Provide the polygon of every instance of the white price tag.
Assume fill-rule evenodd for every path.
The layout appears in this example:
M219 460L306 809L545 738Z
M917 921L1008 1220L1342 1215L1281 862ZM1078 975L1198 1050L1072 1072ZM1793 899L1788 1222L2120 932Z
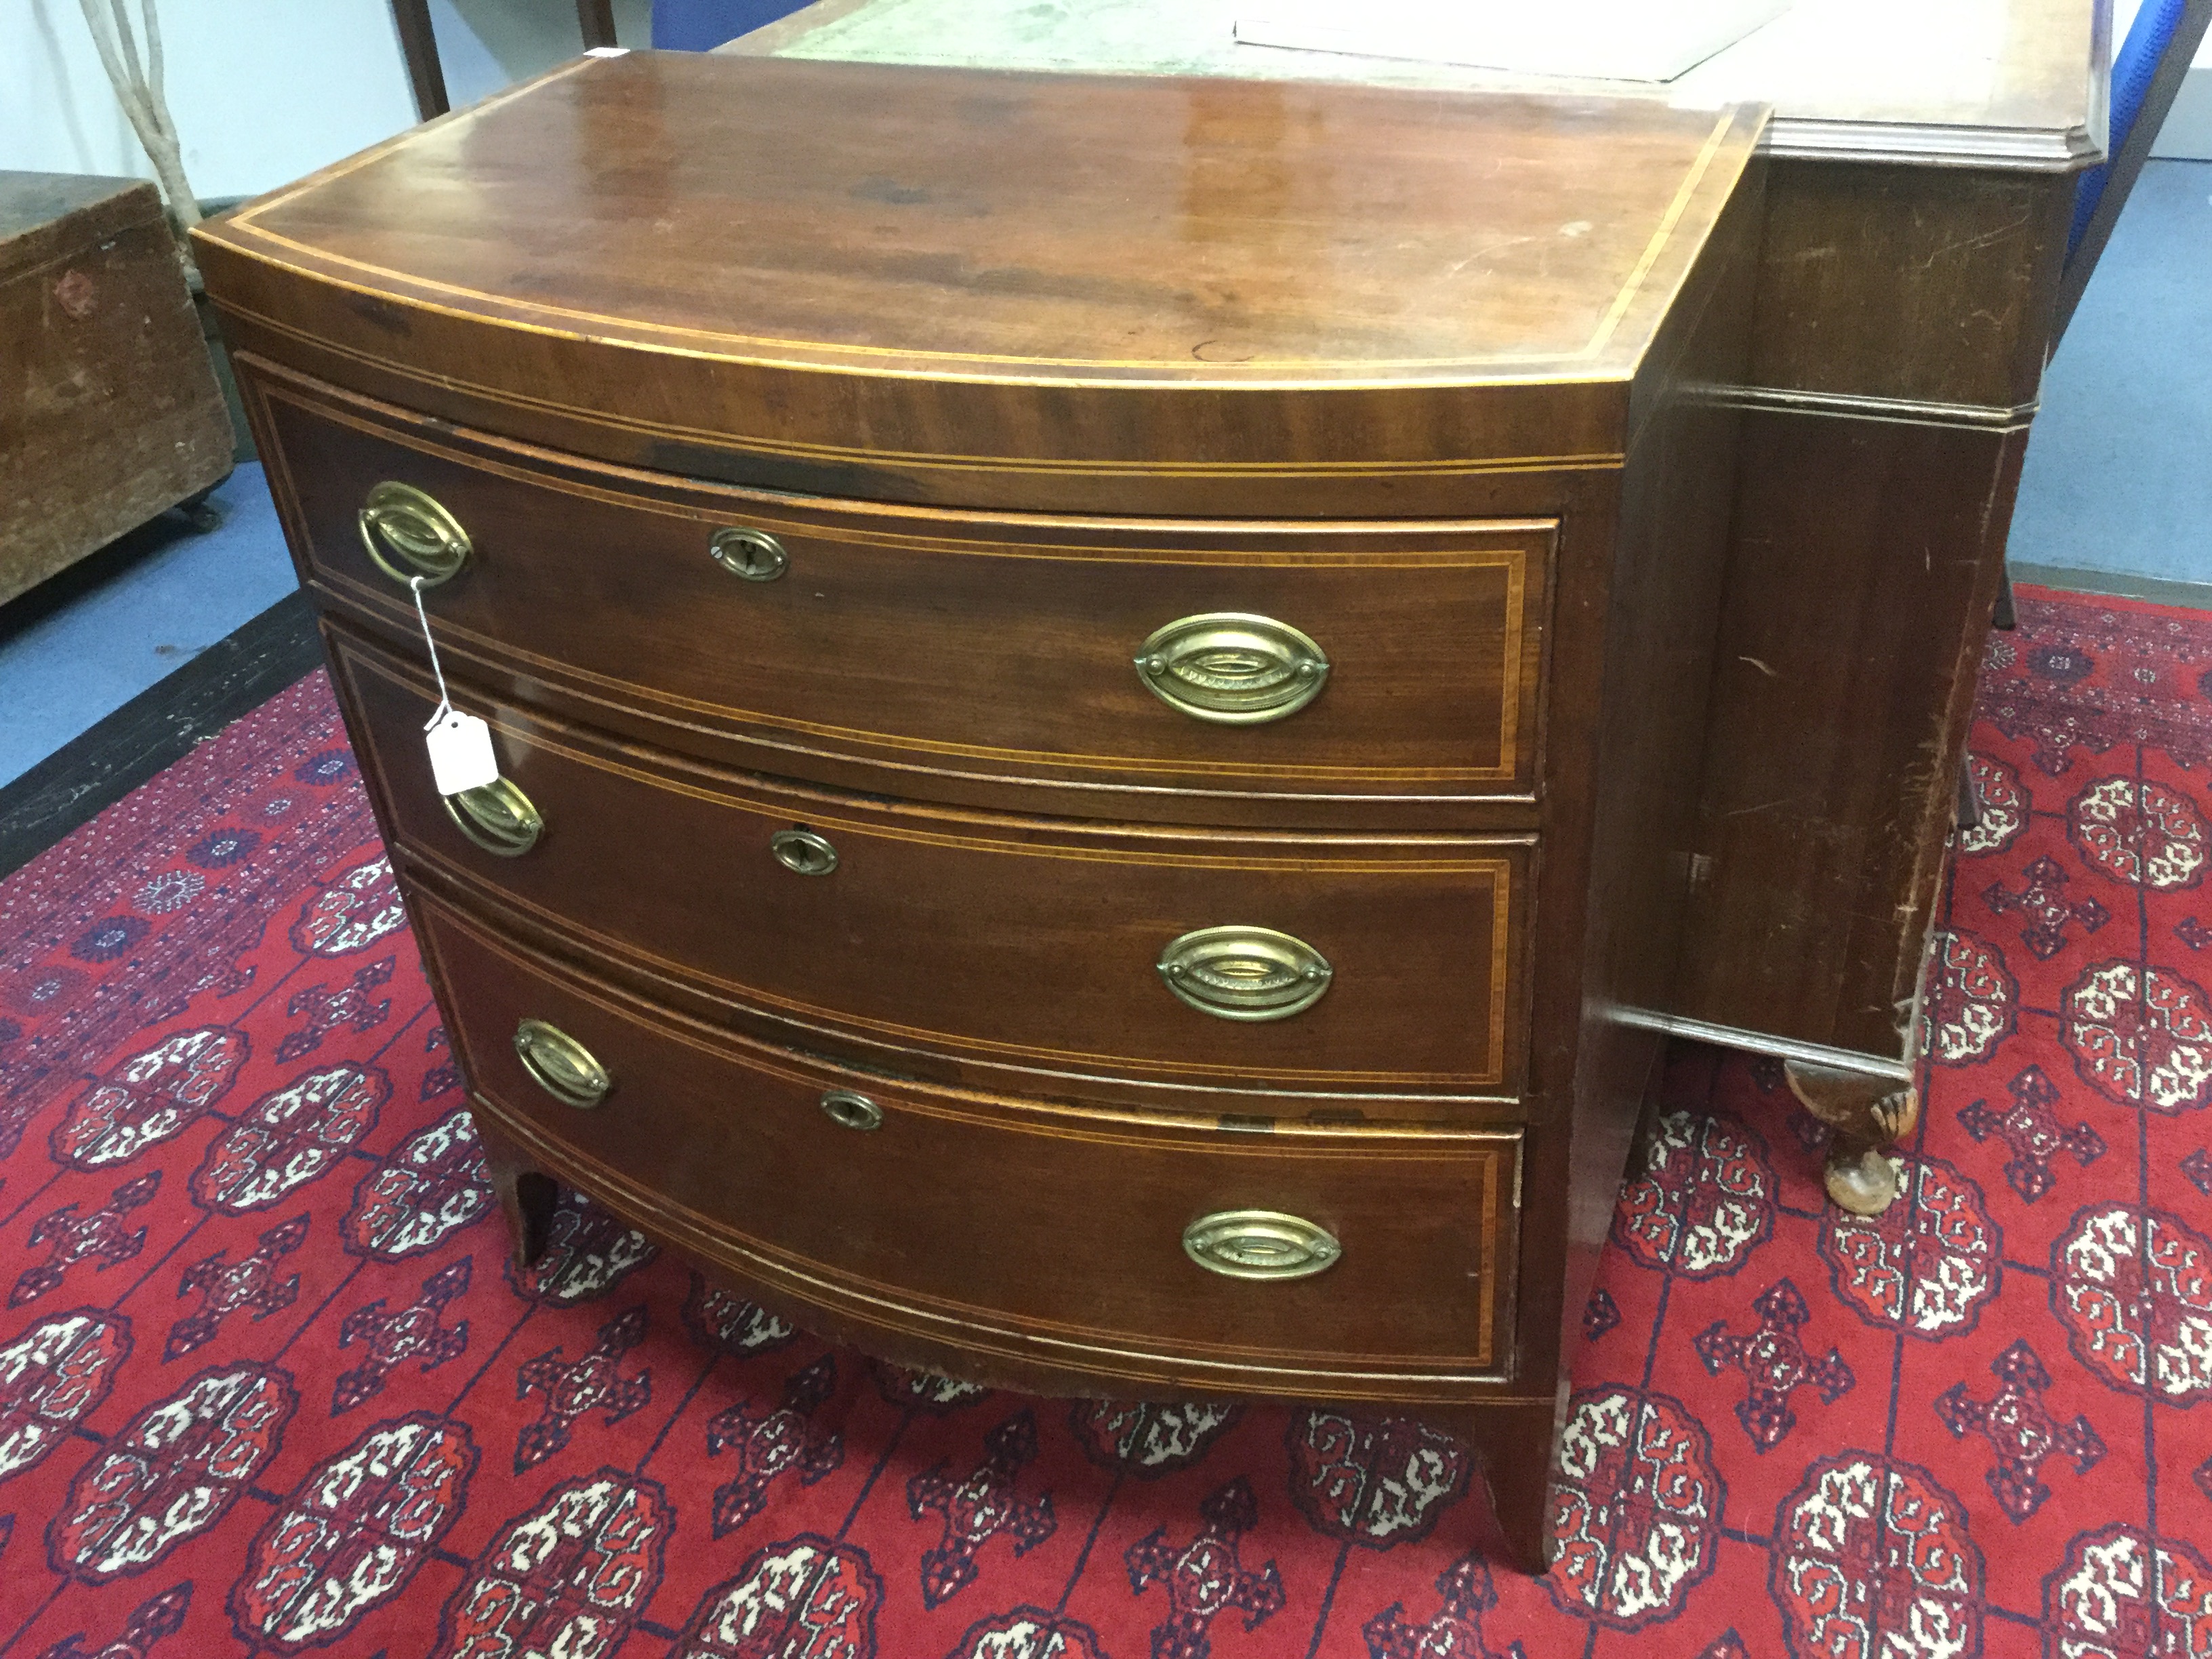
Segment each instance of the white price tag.
M417 576L410 583L431 666L437 681L441 700L423 729L435 785L441 796L450 797L495 781L500 775L487 724L482 719L459 712L452 707L422 599L423 577Z
M436 787L442 796L450 796L491 783L500 775L489 728L485 720L447 707L426 726L426 741Z

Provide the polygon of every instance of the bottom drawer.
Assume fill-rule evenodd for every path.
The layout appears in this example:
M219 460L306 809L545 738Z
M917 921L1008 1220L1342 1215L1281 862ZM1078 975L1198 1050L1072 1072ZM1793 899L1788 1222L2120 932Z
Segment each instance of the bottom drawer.
M812 1304L836 1334L892 1334L902 1355L942 1353L948 1368L990 1374L993 1356L1105 1393L1122 1383L1415 1400L1439 1384L1501 1381L1508 1355L1516 1130L1326 1129L1139 1119L951 1091L839 1069L696 1024L507 943L436 898L417 893L417 909L460 1059L483 1109L550 1172L784 1302Z

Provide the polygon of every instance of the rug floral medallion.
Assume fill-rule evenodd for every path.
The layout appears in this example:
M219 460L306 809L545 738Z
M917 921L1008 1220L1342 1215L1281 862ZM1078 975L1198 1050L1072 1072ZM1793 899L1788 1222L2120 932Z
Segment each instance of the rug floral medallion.
M542 1260L514 1272L455 1069L325 681L302 681L0 886L0 1659L269 1659L286 1655L688 1659L2160 1659L2212 1653L2212 616L2027 591L2017 634L1992 635L1972 746L1983 818L1959 838L1929 1004L1922 1127L1901 1152L1905 1196L1873 1220L1823 1205L1822 1135L1767 1061L1688 1046L1672 1054L1653 1167L1625 1189L1583 1332L1551 1504L1558 1565L1530 1580L1476 1554L1468 1455L1421 1422L1328 1409L1042 1401L884 1367L719 1290L606 1212L564 1199Z

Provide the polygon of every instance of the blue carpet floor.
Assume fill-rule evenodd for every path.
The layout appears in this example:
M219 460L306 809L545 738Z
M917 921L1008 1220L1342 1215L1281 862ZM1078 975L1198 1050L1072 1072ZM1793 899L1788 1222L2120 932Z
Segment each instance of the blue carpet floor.
M5 719L0 719L0 785L5 784L290 592L296 583L261 465L243 464L212 498L223 517L212 532L195 534L176 514L166 514L94 556L100 577L57 606L39 589L0 609L0 687L4 687ZM52 584L58 592L77 586L66 572Z
M2212 583L2212 161L2154 161L2146 165L2044 381L2042 409L2033 428L2008 551L2014 562L2185 582Z

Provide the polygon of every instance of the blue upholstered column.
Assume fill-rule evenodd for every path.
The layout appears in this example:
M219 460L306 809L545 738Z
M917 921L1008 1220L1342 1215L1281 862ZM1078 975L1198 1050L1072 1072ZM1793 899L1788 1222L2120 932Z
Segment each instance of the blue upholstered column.
M706 51L798 9L805 0L653 0L652 46L662 49Z

